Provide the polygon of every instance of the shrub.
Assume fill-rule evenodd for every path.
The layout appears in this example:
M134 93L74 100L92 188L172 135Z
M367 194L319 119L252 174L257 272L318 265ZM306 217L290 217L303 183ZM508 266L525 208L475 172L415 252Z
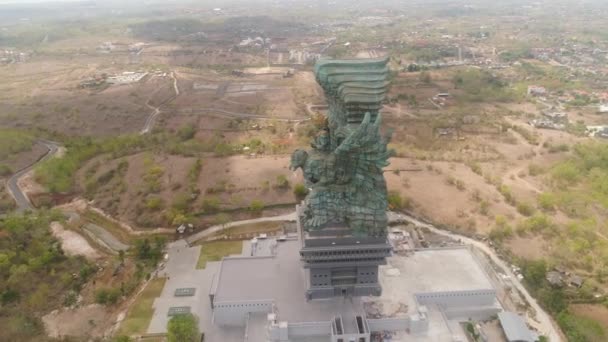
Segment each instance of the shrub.
M13 173L12 169L8 166L4 164L0 164L0 177L4 177L9 176Z
M114 288L110 289L102 288L103 289L98 289L95 294L95 299L96 303L104 305L111 305L117 303L117 302L121 295L120 289L116 289Z
M561 144L557 145L549 145L548 150L549 153L568 152L569 150L569 146L565 144Z
M489 238L493 241L497 242L501 242L513 236L513 231L511 227L507 225L503 225L505 226L496 226L491 230L489 234Z
M528 172L530 176L536 176L542 174L544 171L544 169L540 166L536 164L530 164L528 167Z
M543 193L539 195L538 200L538 204L542 211L554 211L557 203L557 201L554 195L550 193Z
M169 321L167 325L167 338L169 342L198 342L201 338L198 328L198 321L195 315L188 313L190 314L179 315L173 316Z
M517 211L522 215L526 216L530 216L534 214L535 210L535 208L531 205L529 203L523 202L521 202L517 204Z
M577 166L571 161L566 162L562 163L553 168L552 173L553 178L560 184L573 184L577 182L581 173Z
M301 200L305 198L309 191L304 184L300 183L296 184L293 191L295 196L297 200Z
M502 184L503 185L500 185L498 190L502 195L507 203L511 204L512 205L516 203L516 201L512 193L510 188L506 185Z
M262 201L258 200L253 200L250 204L249 206L249 210L256 213L260 213L264 208L264 204Z
M214 197L208 197L203 199L202 204L202 208L205 213L213 213L218 211L220 207L220 201L218 198Z
M189 194L183 192L176 195L172 202L172 208L173 208L179 211L184 212L189 209L192 198Z
M396 210L407 209L411 209L412 207L412 202L410 198L402 196L398 191L390 191L388 194L388 201L389 209Z
M460 180L456 180L456 188L461 191L463 191L467 188L466 187L464 182Z
M280 175L276 177L275 187L281 189L285 189L289 187L289 182L286 176L284 175Z
M196 128L193 123L192 125L191 123L185 125L180 128L177 134L180 140L182 141L186 141L191 139L195 137L196 132Z
M517 228L520 233L524 233L530 231L536 233L543 231L553 226L552 221L546 216L542 214L536 214L520 223Z
M483 175L483 172L481 166L477 163L470 163L469 166L473 172L479 175Z
M161 197L155 196L149 196L146 200L146 201L145 205L148 210L156 210L161 209L161 208L163 205L163 201Z
M488 201L483 200L480 202L480 206L479 210L481 214L487 216L489 213L489 209L490 205Z

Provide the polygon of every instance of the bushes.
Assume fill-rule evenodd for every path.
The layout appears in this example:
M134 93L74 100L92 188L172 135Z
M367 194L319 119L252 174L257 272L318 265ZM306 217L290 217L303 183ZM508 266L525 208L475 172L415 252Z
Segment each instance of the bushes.
M554 195L550 193L543 193L539 195L538 200L538 205L542 211L554 211L557 201Z
M113 288L109 289L102 288L102 289L97 290L95 294L95 302L99 304L106 305L112 305L116 303L117 303L121 296L121 292L120 289Z
M152 244L149 239L141 239L135 241L134 252L135 257L139 260L148 263L152 265L156 265L161 258L164 247L165 241L163 238L155 237Z
M458 71L454 77L453 81L455 88L461 89L465 92L461 97L468 101L477 102L509 102L517 100L517 95L513 90L508 87L508 84L488 71L479 69L468 69L464 71Z
M534 145L538 145L539 143L539 139L537 134L521 126L515 125L513 125L512 128L515 132L519 133L529 144Z
M220 210L220 201L218 198L214 197L207 197L202 201L201 206L202 204L202 210L206 213L214 213Z
M34 141L32 136L26 133L15 130L0 129L0 160L3 160L14 154L26 151L31 150Z
M536 164L530 164L528 167L528 174L531 176L537 176L541 174L545 171L543 167Z
M483 171L481 167L478 163L470 163L469 166L472 171L477 174L481 176L483 176Z
M581 342L606 341L606 332L600 323L584 317L576 316L567 311L563 311L557 315L557 322L566 335L569 342Z
M503 185L500 185L498 190L504 198L506 202L512 205L514 205L516 202L514 195L512 193L510 188L506 185L502 184Z
M201 159L199 157L194 163L190 169L189 169L187 177L188 177L188 181L191 185L195 186L197 184L200 174L202 170L203 163Z
M0 177L5 177L10 176L13 172L13 170L8 166L4 164L0 164Z
M161 209L164 205L163 199L161 197L157 196L149 196L146 200L145 205L148 210L155 211Z
M177 135L181 141L186 141L191 139L195 137L196 132L196 128L193 123L192 125L191 123L185 125L181 127L177 133Z
M39 312L48 312L64 304L65 294L71 290L78 291L91 274L85 258L65 256L58 242L49 231L50 222L61 219L62 214L51 211L39 211L34 215L22 215L12 214L0 219L0 289L0 341L41 341L45 338L35 336L44 332L39 326L39 321L35 318ZM86 271L80 273L81 268Z
M46 186L49 191L55 193L72 191L74 174L86 161L99 154L108 153L114 158L130 154L140 149L145 146L156 142L154 137L135 135L127 135L100 141L94 141L88 138L82 138L71 140L66 143L67 151L66 155L60 158L51 158L42 163L36 168L35 175L37 181Z
M518 212L522 215L525 216L530 216L534 214L535 210L535 209L533 206L526 202L519 202L516 207Z
M295 196L297 200L301 200L305 198L307 195L309 191L304 184L300 183L299 183L294 186L294 190L293 191Z
M285 189L289 187L289 182L286 176L284 175L280 175L276 177L275 187L279 189Z
M262 212L264 208L264 204L262 201L258 200L254 200L250 203L249 207L249 210L255 213L260 213Z
M546 216L542 214L536 214L520 223L517 228L519 233L524 233L528 232L539 233L544 231L552 227L553 227L553 222Z
M167 338L169 342L196 342L200 341L201 337L198 328L198 320L195 315L188 313L190 314L179 315L173 316L169 321L167 325Z
M393 210L412 209L412 202L409 198L402 196L399 192L395 191L390 191L388 194L388 203L389 209Z
M552 171L552 176L555 181L561 185L571 185L577 182L581 174L581 171L573 161L567 161L554 167Z

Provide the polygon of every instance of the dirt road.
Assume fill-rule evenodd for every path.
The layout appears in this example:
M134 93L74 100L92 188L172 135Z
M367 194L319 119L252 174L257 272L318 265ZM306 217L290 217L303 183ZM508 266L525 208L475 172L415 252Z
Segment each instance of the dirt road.
M171 72L171 78L173 79L173 83L174 95L156 107L150 105L150 100L147 101L145 105L152 110L140 132L141 135L147 134L151 131L154 126L156 119L161 112L161 107L166 104L176 99L180 94L180 92L177 79L174 72Z

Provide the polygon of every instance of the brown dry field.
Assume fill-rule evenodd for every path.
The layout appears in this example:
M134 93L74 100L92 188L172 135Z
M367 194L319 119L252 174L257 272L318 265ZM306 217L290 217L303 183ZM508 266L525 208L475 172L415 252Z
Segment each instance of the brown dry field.
M202 201L209 198L219 199L221 209L247 208L253 200L260 200L267 206L289 203L295 203L292 186L303 181L301 175L288 170L290 156L285 155L251 157L245 156L234 156L222 158L210 157L202 159L203 165L196 187L201 193L190 209L191 212L201 212ZM129 163L128 171L120 181L128 185L125 192L116 191L116 182L111 182L94 193L95 205L115 215L118 219L137 226L138 208L143 206L146 196L142 192L145 186L143 178L145 172L144 159L151 157L145 153L141 153L106 162L99 167L93 177L98 177L109 170L116 168L120 161L125 160ZM162 190L155 195L163 199L165 206L169 207L177 195L187 192L186 180L188 171L197 159L171 155L153 155L154 164L159 166L165 171L160 181ZM286 189L279 189L274 186L279 175L285 176L291 185ZM89 162L81 170L78 177L80 184L84 184L84 170L104 158L97 158ZM211 189L225 183L225 190L212 193Z
M602 305L586 304L575 304L568 307L577 315L594 320L599 323L604 327L608 327L608 308Z
M95 63L101 62L93 59L89 65L84 61L76 63L59 59L55 61L43 60L0 67L0 75L4 76L5 82L0 83L0 109L7 114L0 116L0 126L27 128L39 127L69 135L89 135L96 136L113 135L136 132L140 130L151 110L145 104L151 97L153 101L162 101L172 95L172 79L148 76L136 84L110 86L105 89L78 89L79 83L85 79L106 73L110 75L130 70L138 70L139 66L107 67Z

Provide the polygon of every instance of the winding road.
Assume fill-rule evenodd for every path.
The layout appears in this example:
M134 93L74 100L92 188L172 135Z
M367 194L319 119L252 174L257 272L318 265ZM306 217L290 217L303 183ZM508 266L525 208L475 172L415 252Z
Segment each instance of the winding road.
M58 151L60 147L59 143L51 141L38 139L37 143L42 145L47 148L47 152L34 162L26 167L18 171L12 176L11 176L7 182L7 189L16 202L18 212L22 212L26 210L33 210L34 208L28 197L19 186L18 182L23 176L34 168L37 164L54 156Z

